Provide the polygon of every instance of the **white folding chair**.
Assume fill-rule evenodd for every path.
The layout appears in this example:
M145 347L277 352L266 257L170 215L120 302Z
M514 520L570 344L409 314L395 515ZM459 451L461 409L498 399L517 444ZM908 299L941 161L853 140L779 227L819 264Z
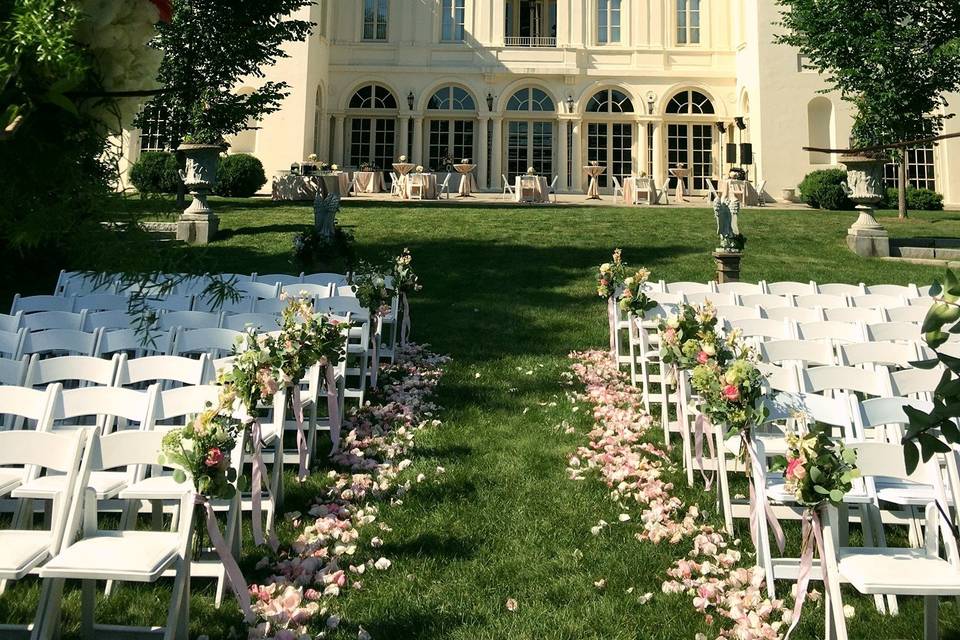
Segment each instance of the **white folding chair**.
M865 326L861 323L851 323L832 321L822 321L818 322L802 322L797 324L799 340L810 341L825 341L830 344L837 345L842 343L861 342L866 341L866 333Z
M855 322L870 323L875 323L882 322L887 318L881 309L858 307L843 307L841 308L827 308L823 309L824 320L831 321L851 323Z
M910 322L879 322L866 325L868 340L878 342L914 342L922 339L920 328L917 324Z
M244 296L256 299L267 299L278 298L280 291L280 287L279 282L268 283L264 282L251 282L240 282L235 288Z
M84 319L83 330L89 332L99 329L110 330L123 330L132 328L137 320L124 310L116 310L114 311L103 311L87 313Z
M67 297L47 295L42 295L22 297L17 293L12 302L10 314L13 315L21 311L24 315L39 312L46 312L50 311L69 312L73 312L73 297Z
M796 339L796 326L790 321L784 321L761 318L746 318L742 319L727 320L724 325L724 331L728 334L736 330L744 339L752 339L753 344L758 346L760 342L775 340L789 340Z
M193 296L183 295L168 295L161 298L149 298L145 300L144 306L148 309L159 313L168 312L191 311L193 307Z
M390 172L391 188L391 196L395 196L402 197L402 185L399 176L394 172Z
M863 595L915 595L924 597L924 639L933 640L939 637L937 616L939 596L960 596L960 572L956 541L949 527L940 525L940 511L948 509L938 461L921 462L913 473L907 472L901 445L876 442L864 442L850 445L857 453L857 466L864 478L883 477L922 483L931 483L937 490L938 499L927 505L925 514L926 528L925 543L923 549L887 548L862 548L843 546L841 532L843 524L837 508L828 505L823 526L823 535L827 580L824 606L827 612L826 638L848 640L840 584L847 583ZM943 542L948 560L940 557L941 531L945 536Z
M848 307L850 306L848 298L842 295L826 294L819 294L801 295L795 297L796 306L802 308L814 308L829 309Z
M904 307L890 308L886 310L887 317L890 321L897 322L922 323L928 312L928 308L922 306L913 305Z
M175 329L209 329L220 328L222 321L223 313L199 311L177 311L158 315L157 328L161 331L167 331Z
M26 329L20 329L14 332L9 332L0 330L0 357L18 359L23 355L22 348L26 333Z
M720 197L713 183L713 180L707 179L706 183L708 187L708 202L712 202Z
M791 320L795 322L818 322L823 320L823 310L818 308L812 309L793 307L761 307L761 312L764 318L779 320Z
M506 199L508 195L511 197L516 197L516 193L514 187L510 183L505 175L502 174L503 190L502 199Z
M718 292L726 294L735 294L739 296L764 294L761 284L757 283L737 282L729 282L727 283L718 283L716 286Z
M796 340L779 340L775 341L766 341L760 344L760 355L763 362L780 365L787 364L793 364L802 367L811 366L826 366L836 364L836 357L832 347L828 342Z
M240 314L225 315L221 327L227 329L237 331L244 331L251 326L259 331L272 332L280 329L280 318L277 314L269 313L244 313Z
M618 178L614 175L611 179L613 187L613 199L616 204L618 197L622 200L625 200L625 194L624 189Z
M890 383L893 396L923 400L931 400L942 376L942 371L938 369L927 370L921 369L906 369L890 373Z
M767 182L764 178L759 184L756 189L757 197L757 205L761 207L766 206L766 200L765 189Z
M438 188L437 193L438 199L442 198L444 192L449 200L451 196L450 190L450 186L451 174L448 173L445 178L441 184ZM463 180L469 179L468 175L462 178Z
M870 295L881 295L892 296L909 300L922 297L919 289L916 284L902 285L881 284L879 285L871 285L866 287L866 293Z
M261 299L255 300L250 310L251 313L258 314L271 314L279 316L288 305L288 301L276 298L272 299Z
M209 354L216 366L216 361L232 356L234 348L244 336L243 332L220 328L211 329L181 329L176 331L169 355L183 356Z
M865 342L838 345L840 364L874 369L886 373L890 370L905 369L911 367L910 363L918 360L920 356L915 343L909 342Z
M187 386L214 384L213 370L208 354L201 354L199 359L168 355L147 356L136 358L128 358L124 353L119 359L113 385L120 387L141 387L146 384L161 384L161 389L170 387L169 383L176 383Z
M408 174L405 178L407 182L409 199L414 200L423 200L426 187L425 186L423 174Z
M715 307L716 315L720 321L733 321L747 319L758 318L762 318L759 307L753 307L730 305L718 305Z
M689 305L703 305L709 303L715 306L734 306L737 302L735 294L731 293L699 292L693 292L683 291Z
M253 277L253 282L271 285L279 284L281 288L290 285L301 283L303 278L303 274L296 275L288 274L266 274L265 275L257 274ZM269 297L260 295L260 297Z
M116 293L117 276L104 273L94 274L76 271L61 271L54 291L55 295L64 297L97 293Z
M298 284L287 285L282 287L282 293L286 293L289 297L299 297L304 295L316 298L325 298L334 295L332 290L333 284L312 284L300 283Z
M336 286L345 285L348 283L347 275L331 273L317 273L315 274L309 274L304 276L303 280L303 284L326 285L332 284Z
M6 314L0 314L0 331L9 332L17 332L21 327L22 312L18 312L12 315Z
M668 283L661 280L660 285L661 290L668 293L682 293L685 295L707 293L716 293L716 282L705 283L699 282L676 282Z
M557 187L559 176L555 175L552 181L548 187L547 195L553 197L553 202L556 203L557 201Z
M23 337L21 353L29 355L37 354L48 355L94 355L99 341L100 331L86 332L71 330L54 329L45 331L26 332Z
M899 308L907 305L907 297L877 294L864 294L866 295L855 296L851 298L854 307L859 307L884 310L884 309Z
M37 617L34 632L38 638L51 638L59 625L64 580L73 579L82 581L82 628L88 638L110 632L130 634L130 629L97 627L94 622L96 580L154 583L168 570L173 570L173 584L162 636L165 640L187 637L189 624L190 570L189 552L193 531L194 499L191 493L182 491L163 497L178 504L174 517L175 525L172 531L120 530L100 530L97 520L96 498L86 487L90 473L141 464L156 464L162 434L147 431L121 434L104 440L93 434L90 445L91 454L84 458L74 494L74 504L62 549L38 571L50 593ZM73 533L82 530L79 538Z
M762 307L768 309L772 309L793 307L793 299L791 295L761 294L752 293L754 294L740 294L740 303L742 306L757 307Z
M132 354L136 357L168 353L172 347L175 330L138 332L133 329L110 330L104 329L100 334L96 349L95 354L101 357L108 356L118 353Z
M120 295L108 293L79 295L74 298L74 311L78 312L84 310L89 313L105 311L124 311L128 310L130 301L128 297Z
M781 296L789 296L808 295L817 293L817 288L816 283L812 282L804 283L791 281L769 282L760 282L766 293Z
M84 324L86 312L75 313L71 312L55 311L44 311L23 315L21 325L29 331L42 331L55 329L72 330L78 331L82 330Z
M113 386L120 357L116 355L110 359L78 355L63 356L41 359L37 353L31 357L23 385L32 388L44 388L48 385L57 382L69 387L81 385L86 386Z
M865 295L866 291L865 285L861 284L830 283L826 284L817 284L817 292L821 294L844 297L852 297Z

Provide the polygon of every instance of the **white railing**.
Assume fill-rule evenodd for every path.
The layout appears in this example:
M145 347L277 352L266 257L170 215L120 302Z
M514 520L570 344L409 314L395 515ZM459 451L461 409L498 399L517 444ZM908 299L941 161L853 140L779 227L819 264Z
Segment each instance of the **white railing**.
M545 48L556 47L557 43L556 37L527 37L505 36L505 46L510 47Z

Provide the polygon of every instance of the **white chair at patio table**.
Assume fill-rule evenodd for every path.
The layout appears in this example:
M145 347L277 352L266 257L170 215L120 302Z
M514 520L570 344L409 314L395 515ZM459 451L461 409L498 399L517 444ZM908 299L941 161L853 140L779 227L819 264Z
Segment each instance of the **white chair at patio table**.
M423 200L426 187L424 180L424 174L420 173L415 174L410 174L405 178L406 182L407 194L408 199L415 200Z
M450 182L452 174L448 173L441 184L437 189L437 198L440 199L442 198L445 192L448 200L449 200L451 196L450 187ZM463 177L464 180L468 179L467 177Z
M399 176L394 171L389 172L391 183L391 196L402 197L403 193L403 185Z
M173 531L101 530L98 525L95 497L85 489L89 474L132 465L157 464L157 454L161 444L162 433L146 431L125 433L109 439L91 438L89 455L84 456L73 495L74 503L61 550L38 571L50 596L42 599L34 629L35 637L46 640L55 636L60 623L62 595L65 580L81 580L82 630L86 637L104 637L121 634L128 638L136 629L95 625L96 582L101 580L155 583L170 569L174 573L173 584L162 636L165 640L187 637L189 624L190 572L189 550L193 532L194 499L192 494L181 491L162 498L178 503ZM83 530L78 538L74 532Z
M92 435L87 433L59 434L37 431L12 431L0 433L0 464L4 469L19 468L35 468L64 474L66 491L55 496L50 507L50 529L25 529L25 524L15 519L0 530L0 580L4 583L19 580L30 574L38 574L38 568L61 551L72 530L68 524L76 510L74 506L74 494L80 472ZM45 618L51 599L60 600L62 593L45 582L41 588L35 621L32 628L5 624L0 625L0 635L15 637L28 635L31 631L36 635Z
M528 175L522 175L518 177L517 192L518 202L525 203L533 203L537 202L537 191L538 181L536 176Z
M516 193L514 188L508 180L506 176L502 174L503 190L502 199L507 199L508 195L512 198L516 198Z
M557 204L557 195L559 175L555 175L553 179L549 185L547 189L547 196L548 202L551 195L553 198L553 203Z
M618 177L612 175L611 179L613 186L613 199L616 204L618 197L625 202L625 193L624 188L620 181Z
M841 583L848 583L861 594L924 596L924 639L931 640L938 638L938 596L960 596L960 566L958 562L957 543L949 526L941 526L941 509L946 510L947 494L940 476L940 467L935 458L920 463L912 474L906 470L902 446L874 441L848 444L857 453L857 466L864 478L884 477L933 485L938 499L929 503L925 511L926 530L924 549L894 548L856 548L843 546L840 535L843 523L837 508L828 505L823 523L823 537L827 582L825 590L826 639L847 640L848 636L843 608ZM945 536L942 542L948 559L940 558L941 531Z

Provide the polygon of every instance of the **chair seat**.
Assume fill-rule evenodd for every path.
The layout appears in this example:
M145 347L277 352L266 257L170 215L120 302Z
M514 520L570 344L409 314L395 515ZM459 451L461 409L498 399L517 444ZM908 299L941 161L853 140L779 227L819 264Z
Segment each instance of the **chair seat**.
M896 505L922 507L936 501L935 489L930 485L901 481L895 479L878 477L876 480L877 498L881 501ZM948 496L948 501L951 506L954 501Z
M782 472L770 472L767 476L766 490L768 499L773 502L788 505L796 504L797 501L793 492L787 490L785 481ZM851 492L845 495L843 502L846 504L872 504L870 497L865 494L860 494Z
M118 580L140 582L155 582L177 557L180 534L176 532L122 531L98 531L95 535L78 541L52 559L39 570L42 578Z
M119 498L137 500L167 500L178 499L193 490L189 482L177 483L171 475L160 475L143 479L132 484L120 491Z
M29 481L12 492L14 498L40 499L53 499L64 490L66 476L52 474ZM96 491L97 499L108 499L116 496L119 491L127 484L127 472L91 472L88 486Z
M49 555L49 549L53 539L49 531L2 530L0 534L0 579L18 580L26 575Z
M20 469L6 468L4 469L0 469L0 496L3 496L9 493L18 487L22 482L24 470Z
M838 567L842 579L849 582L863 594L936 595L960 595L960 573L946 561L936 556L930 556L922 549L888 548L839 548L838 553Z

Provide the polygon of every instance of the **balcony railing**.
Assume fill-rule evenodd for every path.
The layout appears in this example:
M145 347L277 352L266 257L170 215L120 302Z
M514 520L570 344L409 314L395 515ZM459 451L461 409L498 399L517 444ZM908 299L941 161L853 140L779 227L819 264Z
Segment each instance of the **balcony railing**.
M505 36L505 46L510 47L535 48L555 48L557 45L557 37L529 37Z

